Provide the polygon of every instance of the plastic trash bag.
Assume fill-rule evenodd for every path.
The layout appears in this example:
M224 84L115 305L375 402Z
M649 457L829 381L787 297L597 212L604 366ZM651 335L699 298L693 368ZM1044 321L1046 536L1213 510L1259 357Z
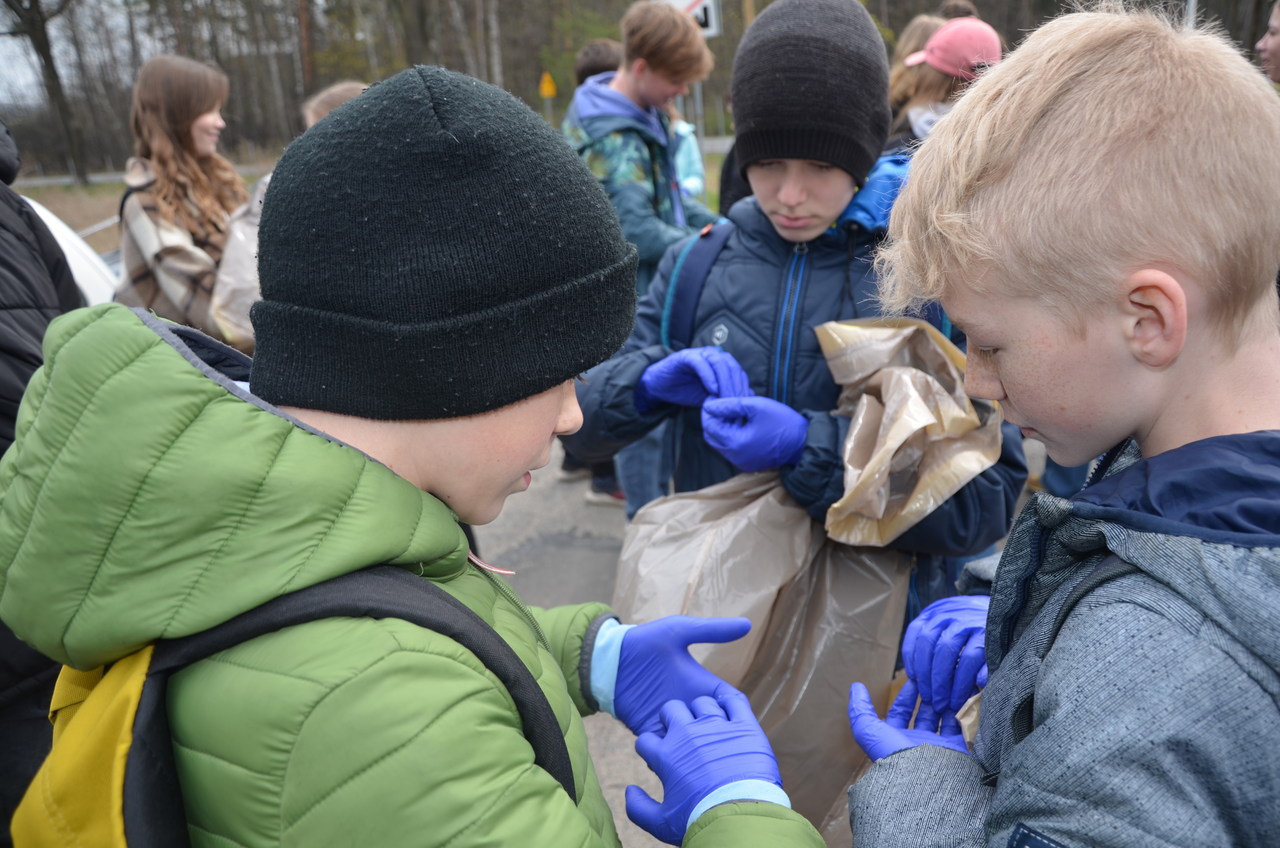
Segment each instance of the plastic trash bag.
M855 680L866 683L879 710L885 710L904 620L912 557L886 546L996 461L1000 451L1000 413L993 404L970 401L963 392L963 354L928 323L907 318L825 323L815 329L833 376L843 388L836 411L852 420L844 447L845 493L828 511L824 528L795 503L773 472L741 475L714 486L653 501L638 511L624 539L612 605L624 621L640 623L671 614L745 615L753 621L752 633L732 644L695 646L693 652L707 667L746 693L773 745L792 806L821 828L866 760L849 732L846 713L848 685ZM835 821L822 830L832 845L846 838Z

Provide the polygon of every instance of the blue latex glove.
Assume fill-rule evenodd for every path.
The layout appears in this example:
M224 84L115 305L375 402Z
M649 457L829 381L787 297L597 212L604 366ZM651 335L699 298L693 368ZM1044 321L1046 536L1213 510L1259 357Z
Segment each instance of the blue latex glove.
M639 412L648 412L660 402L692 407L700 406L707 398L749 396L753 394L747 374L732 355L716 347L707 346L680 350L649 366L641 375L637 385L635 403Z
M626 809L629 819L655 837L670 844L680 845L688 826L713 803L735 800L771 800L790 806L782 789L777 762L768 740L755 717L746 696L725 684L715 698L701 696L688 705L679 701L670 701L661 708L661 730L640 735L635 749L663 783L663 800L661 805L636 785L626 788Z
M851 684L848 711L851 729L857 743L873 761L878 761L900 751L926 744L950 748L968 754L968 749L954 713L946 713L939 718L925 702L920 702L914 729L909 727L912 715L916 710L918 694L915 684L909 679L889 709L885 720L879 719L866 687L860 683Z
M902 648L903 664L908 677L916 682L921 699L930 704L936 713L955 712L973 695L986 684L985 632L990 598L984 594L943 598L927 606L907 627Z
M785 404L763 397L711 399L703 404L701 416L704 440L738 468L748 472L763 471L797 463L803 453L809 420Z
M688 703L700 696L712 695L724 682L701 665L688 652L688 645L703 642L725 643L740 638L750 630L751 622L745 617L723 618L674 615L636 626L627 631L622 641L613 696L614 713L635 735L660 729L659 709L669 700L679 700Z

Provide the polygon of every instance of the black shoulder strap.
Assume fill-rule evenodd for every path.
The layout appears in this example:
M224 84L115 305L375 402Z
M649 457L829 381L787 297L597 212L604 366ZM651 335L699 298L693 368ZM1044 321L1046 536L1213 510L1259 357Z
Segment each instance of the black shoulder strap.
M688 347L691 341L695 322L697 305L710 270L734 229L732 222L726 220L705 226L697 237L689 239L676 258L668 284L661 322L660 339L664 346L677 350Z
M1113 554L1105 558L1090 568L1083 578L1078 581L1068 594L1057 614L1039 655L1042 661L1047 656L1069 616L1083 598L1102 585L1120 577L1138 572L1137 567ZM1015 744L1020 742L1028 736L1033 728L1034 695L1034 690L1025 697L1012 714L1012 730Z
M548 701L528 669L502 637L472 610L433 583L394 566L379 566L332 579L275 599L211 629L181 639L158 641L135 718L135 733L126 770L124 795L126 835L129 846L188 846L186 818L177 777L166 710L166 681L170 674L208 656L261 635L295 625L332 617L398 618L448 636L475 654L506 686L520 712L524 733L534 750L536 763L556 778L576 804L572 767L563 735Z

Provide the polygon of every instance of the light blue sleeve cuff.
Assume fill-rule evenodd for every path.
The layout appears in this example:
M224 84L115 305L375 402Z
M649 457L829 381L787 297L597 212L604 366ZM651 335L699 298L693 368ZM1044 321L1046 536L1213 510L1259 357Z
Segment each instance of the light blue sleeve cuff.
M738 781L721 786L702 799L695 807L688 818L687 827L691 827L698 817L713 807L725 803L736 801L756 801L772 803L791 809L789 797L780 786L765 780L750 779Z
M615 619L610 619L601 624L596 634L591 660L590 679L591 693L602 710L615 717L614 696L621 648L624 636L634 625L623 625Z

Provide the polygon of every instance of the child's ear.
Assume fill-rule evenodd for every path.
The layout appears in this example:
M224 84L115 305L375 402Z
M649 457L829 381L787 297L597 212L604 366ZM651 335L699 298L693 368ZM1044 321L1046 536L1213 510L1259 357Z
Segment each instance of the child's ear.
M1172 363L1182 350L1186 342L1188 323L1186 291L1176 278L1165 271L1153 268L1143 268L1128 275L1123 284L1124 300L1122 306L1128 345L1135 358L1148 367L1162 368Z

